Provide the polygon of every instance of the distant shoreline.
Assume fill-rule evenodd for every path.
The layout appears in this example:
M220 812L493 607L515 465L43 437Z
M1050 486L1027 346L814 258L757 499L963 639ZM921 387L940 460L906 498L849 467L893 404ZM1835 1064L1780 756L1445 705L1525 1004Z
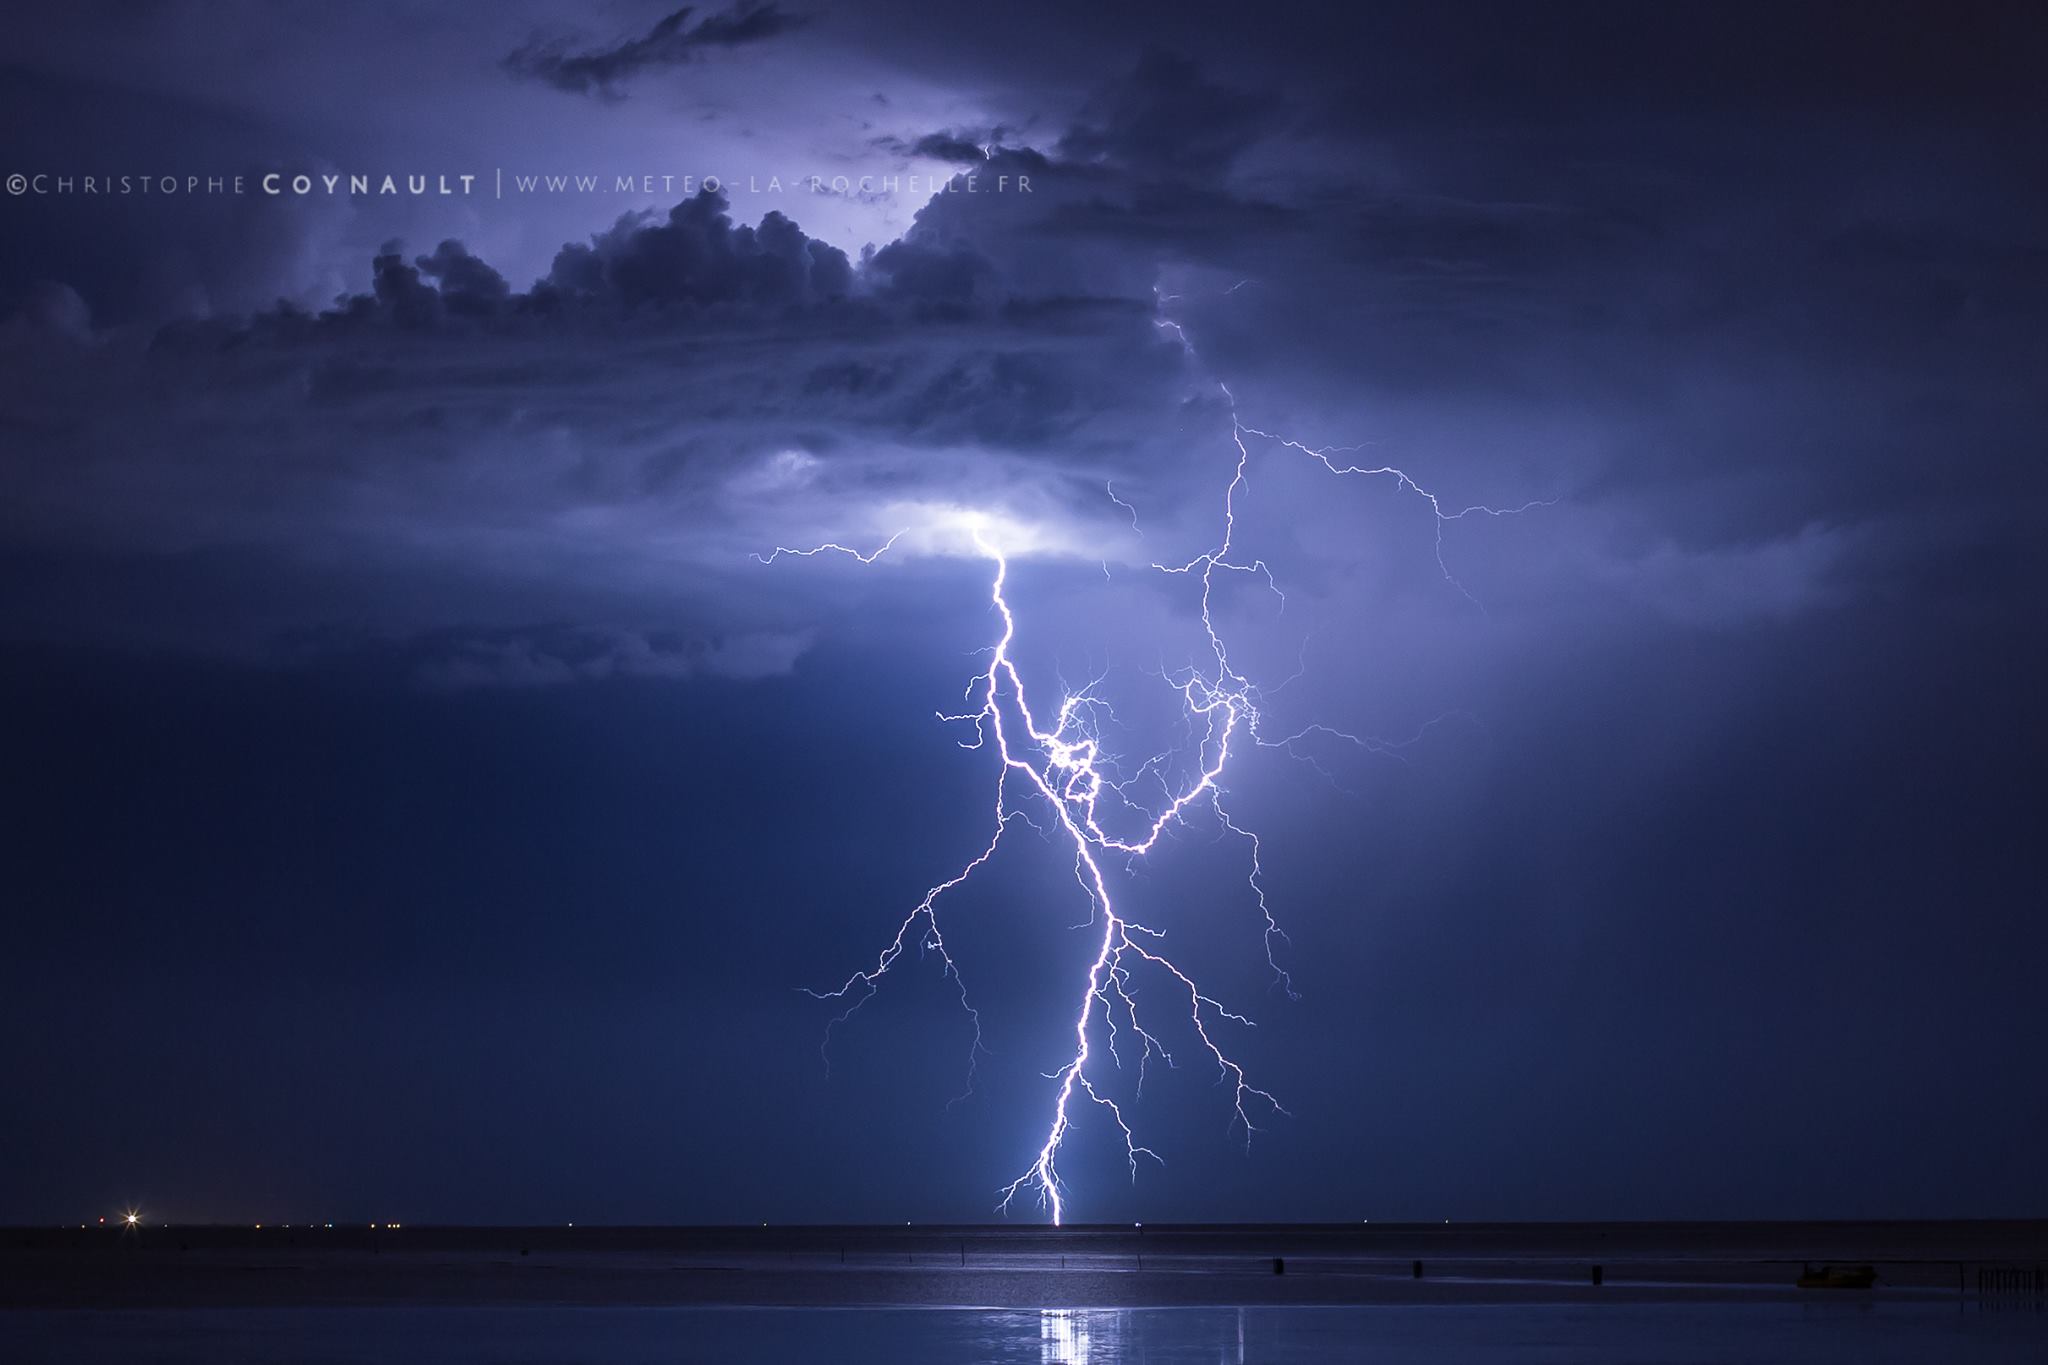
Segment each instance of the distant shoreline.
M1256 1305L1718 1301L2041 1297L2048 1282L2048 1220L1934 1222L1194 1225L1130 1227L942 1226L688 1227L182 1226L0 1229L0 1309L446 1305L963 1306L1002 1308ZM1872 1265L1878 1282L1869 1289L1796 1289L1802 1268L1822 1264Z

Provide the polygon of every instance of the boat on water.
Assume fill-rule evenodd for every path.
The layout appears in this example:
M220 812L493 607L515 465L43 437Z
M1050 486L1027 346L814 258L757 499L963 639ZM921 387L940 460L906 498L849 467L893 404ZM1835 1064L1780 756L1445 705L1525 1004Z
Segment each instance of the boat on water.
M1831 1289L1868 1289L1875 1283L1876 1273L1874 1267L1869 1265L1823 1265L1817 1269L1808 1264L1797 1281L1797 1287L1804 1289L1818 1288Z

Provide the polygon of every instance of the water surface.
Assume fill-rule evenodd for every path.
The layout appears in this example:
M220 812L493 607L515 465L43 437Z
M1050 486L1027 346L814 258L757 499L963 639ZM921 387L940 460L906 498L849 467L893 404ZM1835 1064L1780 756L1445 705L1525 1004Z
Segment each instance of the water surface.
M986 1309L814 1309L555 1307L411 1307L0 1311L0 1361L90 1364L147 1360L170 1365L451 1365L795 1365L812 1361L862 1365L1305 1365L1309 1362L1374 1362L1378 1365L1473 1365L1508 1361L1545 1365L1980 1365L2048 1361L2048 1315L2029 1308L2000 1311L1967 1304L1819 1303L1752 1304L1450 1305L1042 1310Z

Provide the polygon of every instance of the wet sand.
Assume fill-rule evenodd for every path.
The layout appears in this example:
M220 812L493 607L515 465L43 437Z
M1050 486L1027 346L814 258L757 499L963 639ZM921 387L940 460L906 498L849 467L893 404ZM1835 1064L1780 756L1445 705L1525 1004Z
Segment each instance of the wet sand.
M1108 1308L1279 1305L1831 1301L1926 1302L1943 1298L2036 1305L2048 1289L2048 1221L1924 1223L1688 1223L1080 1227L549 1228L177 1227L0 1230L0 1308L74 1309L516 1305L842 1307ZM1804 1265L1871 1264L1878 1282L1869 1289L1796 1289Z

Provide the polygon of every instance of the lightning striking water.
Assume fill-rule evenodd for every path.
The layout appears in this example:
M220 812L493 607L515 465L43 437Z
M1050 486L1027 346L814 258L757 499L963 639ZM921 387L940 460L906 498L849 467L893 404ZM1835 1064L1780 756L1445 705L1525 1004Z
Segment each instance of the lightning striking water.
M1149 855L1166 832L1203 810L1246 846L1248 894L1262 919L1266 959L1279 988L1297 998L1275 947L1287 940L1265 894L1260 837L1231 814L1221 780L1236 743L1275 748L1303 758L1296 746L1313 734L1336 738L1377 753L1402 747L1317 724L1273 739L1262 733L1261 690L1234 664L1211 607L1218 573L1252 575L1285 603L1270 567L1237 549L1237 501L1248 485L1249 441L1266 441L1316 460L1335 475L1383 476L1427 503L1436 522L1436 559L1447 583L1466 592L1443 561L1442 526L1472 514L1507 515L1542 503L1504 509L1476 505L1448 512L1437 497L1396 466L1361 466L1341 460L1348 450L1315 448L1239 421L1235 396L1218 382L1229 411L1236 462L1224 492L1218 543L1180 564L1154 563L1161 573L1196 579L1209 659L1167 678L1194 733L1193 760L1176 788L1163 777L1169 755L1154 755L1126 779L1102 744L1099 720L1109 709L1093 683L1065 695L1048 711L1035 710L1012 654L1019 623L1006 593L1011 565L992 518L969 512L953 518L992 568L989 602L1001 625L984 669L964 692L973 709L939 719L974 727L967 749L992 748L999 760L989 841L974 858L925 893L869 968L854 972L838 989L808 993L846 1005L827 1027L827 1038L876 993L880 981L912 946L938 957L975 1029L969 1056L969 1089L983 1045L981 1022L939 925L938 902L987 864L1016 820L1030 824L1033 809L1049 815L1073 853L1074 871L1100 933L1076 1003L1072 1054L1047 1077L1055 1086L1048 1128L1027 1169L999 1191L1002 1211L1026 1194L1061 1223L1066 1208L1058 1160L1083 1101L1104 1111L1120 1137L1134 1181L1140 1158L1161 1159L1139 1140L1121 1105L1097 1086L1098 1043L1118 1069L1134 1049L1141 1094L1146 1063L1155 1056L1171 1067L1175 1059L1140 1013L1135 973L1155 975L1181 1000L1204 1060L1231 1091L1231 1126L1242 1130L1248 1148L1258 1119L1288 1112L1274 1095L1252 1083L1221 1042L1226 1029L1254 1027L1248 1016L1222 1005L1163 952L1164 933L1138 922L1116 904L1103 863ZM758 560L837 553L871 565L908 533L903 530L867 553L835 542L807 548L778 547ZM1148 809L1126 793L1148 773L1164 799ZM1194 354L1180 325L1164 318L1158 323ZM1108 489L1109 497L1136 522L1136 510Z

